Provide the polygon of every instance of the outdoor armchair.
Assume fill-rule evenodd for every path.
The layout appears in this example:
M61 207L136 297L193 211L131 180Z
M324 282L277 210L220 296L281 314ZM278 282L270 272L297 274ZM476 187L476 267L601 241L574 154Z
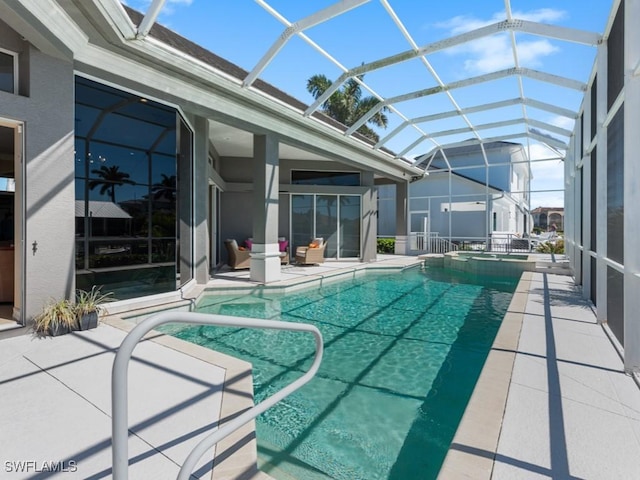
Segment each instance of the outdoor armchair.
M227 250L228 256L228 265L233 269L241 269L250 268L250 250L247 249L241 250L237 243L236 239L230 239L225 241L225 245Z
M319 264L324 262L324 253L326 245L322 238L316 238L307 246L301 246L296 248L295 259L296 264Z

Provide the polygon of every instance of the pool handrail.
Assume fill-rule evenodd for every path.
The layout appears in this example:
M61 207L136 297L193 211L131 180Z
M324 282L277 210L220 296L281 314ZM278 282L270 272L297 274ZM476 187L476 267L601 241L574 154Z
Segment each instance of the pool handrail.
M112 370L112 471L114 480L126 480L128 476L128 371L129 361L136 346L145 335L156 327L168 323L179 323L268 329L309 332L315 336L315 355L313 363L307 372L296 380L229 422L199 442L187 457L179 472L177 480L188 480L199 459L213 446L311 380L319 368L323 353L323 342L321 332L314 326L309 324L257 319L191 312L160 312L138 323L127 335L116 353Z

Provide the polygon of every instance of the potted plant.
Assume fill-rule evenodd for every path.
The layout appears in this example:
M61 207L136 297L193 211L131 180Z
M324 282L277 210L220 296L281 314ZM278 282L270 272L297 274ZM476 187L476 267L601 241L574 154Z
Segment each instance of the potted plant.
M72 305L67 299L52 301L47 304L39 315L35 317L35 332L42 335L60 336L67 333L77 327L77 318Z
M77 290L76 295L75 312L77 319L77 323L80 330L86 330L96 328L98 324L99 314L103 309L102 305L112 293L102 294L99 287L93 286L91 291Z

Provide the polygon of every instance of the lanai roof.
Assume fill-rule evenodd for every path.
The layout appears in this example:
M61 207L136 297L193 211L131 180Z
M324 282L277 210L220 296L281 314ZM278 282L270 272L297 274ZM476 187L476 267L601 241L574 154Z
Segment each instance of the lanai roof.
M345 136L359 135L355 130L384 106L388 109L389 129L377 131L381 137L370 148L393 153L398 161L414 164L424 151L498 141L518 141L526 146L538 143L548 146L560 158L568 147L584 93L593 70L593 63L598 45L602 42L611 2L602 0L558 6L556 2L536 2L535 7L523 0L492 0L484 2L447 2L448 8L435 9L431 3L396 0L325 0L302 6L279 0L256 0L222 8L214 23L233 26L219 30L201 44L244 66L229 73L242 81L243 88L257 90L290 104L302 116L317 117L324 100L352 77L360 84L365 94L375 96L381 102L344 131ZM154 0L143 17L132 15L139 39L145 37L166 5L163 0ZM334 81L330 89L315 101L303 91L307 80L314 73L322 73ZM244 23L241 10L249 9L263 20L258 27ZM274 73L276 69L286 70L291 82L297 82L297 89ZM181 15L197 15L198 5L194 2ZM241 49L250 49L250 55L235 55ZM590 11L592 22L585 22L584 11ZM225 36L233 29L239 33L231 38ZM150 35L160 34L160 30L151 30ZM338 35L341 42L332 41Z

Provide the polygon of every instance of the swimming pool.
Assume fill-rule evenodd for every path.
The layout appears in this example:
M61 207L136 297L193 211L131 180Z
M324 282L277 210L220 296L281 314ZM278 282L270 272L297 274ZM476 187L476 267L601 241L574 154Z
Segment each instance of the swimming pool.
M372 274L320 288L287 295L218 295L205 297L198 305L198 311L314 324L322 331L325 343L325 355L317 376L307 385L259 417L256 423L261 469L278 479L427 479L436 477L515 288L518 279L490 278L483 280L465 273L433 268L425 270L416 268L402 273ZM296 378L310 365L314 349L312 337L294 333L200 326L172 326L164 331L188 341L248 360L253 364L255 400L260 401Z

